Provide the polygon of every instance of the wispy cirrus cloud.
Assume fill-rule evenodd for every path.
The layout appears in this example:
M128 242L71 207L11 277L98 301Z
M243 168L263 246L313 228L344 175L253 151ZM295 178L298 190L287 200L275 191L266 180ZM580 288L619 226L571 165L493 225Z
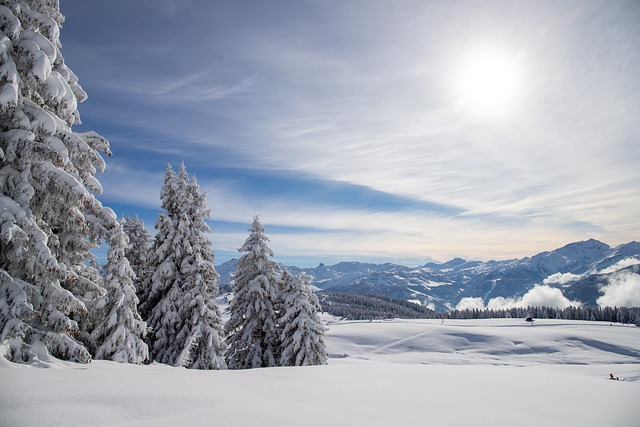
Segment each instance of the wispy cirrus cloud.
M115 85L110 89L121 91L129 96L134 96L147 102L163 102L169 104L188 102L201 102L218 100L234 96L251 90L255 83L256 75L237 81L226 83L220 81L214 70L201 70L187 75L155 76L151 78L147 76L140 80L130 79L126 85Z
M489 223L473 217L456 215L454 208L401 198L393 194L384 194L361 187L321 181L297 181L294 175L280 191L262 191L254 188L250 178L246 183L241 170L235 176L225 173L217 177L199 175L198 179L212 213L214 228L212 238L216 251L225 256L235 256L235 251L244 240L253 215L260 214L277 256L307 258L314 265L318 260L371 259L391 261L409 265L419 265L432 260L445 261L456 256L485 260L529 255L549 248L550 238L562 243L575 238L558 226L550 236L548 224L521 224L519 233L513 234L513 224ZM152 173L139 170L126 170L131 166L119 165L103 184L108 189L103 197L111 205L119 206L123 204L135 205L151 214L144 218L150 228L160 210L159 192L163 181L164 167ZM267 188L276 188L271 183Z
M347 259L381 256L412 261L460 256L477 259L520 257L593 236L612 245L640 238L637 207L640 203L637 132L640 108L638 31L629 5L586 2L579 9L565 4L525 3L505 7L499 2L463 6L430 2L389 6L388 2L310 2L282 5L219 3L163 2L150 11L150 2L117 2L91 6L70 0L70 11L95 11L100 18L81 22L84 29L62 42L73 52L68 59L91 98L80 109L87 125L97 124L111 140L115 154L125 159L104 175L105 198L150 209L156 196L151 194L167 162L176 166L183 160L208 192L222 244L242 237L236 226L259 212L274 230L273 241L281 254L339 254ZM490 45L518 63L521 84L508 111L491 116L466 109L457 96L456 67L480 45ZM73 12L68 24L73 32Z

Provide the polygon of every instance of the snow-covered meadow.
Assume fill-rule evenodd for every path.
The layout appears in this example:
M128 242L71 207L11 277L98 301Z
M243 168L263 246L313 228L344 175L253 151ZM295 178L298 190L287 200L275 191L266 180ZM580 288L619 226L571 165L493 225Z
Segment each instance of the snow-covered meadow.
M453 321L427 320L372 322L330 322L326 338L330 358L327 366L255 369L238 371L199 371L160 365L142 366L99 361L86 365L55 361L42 362L41 367L12 364L3 359L0 363L0 411L3 425L182 425L257 426L406 426L444 425L591 426L637 426L640 422L640 329L616 324L539 319L533 327L519 318ZM608 380L609 373L619 377L619 381Z

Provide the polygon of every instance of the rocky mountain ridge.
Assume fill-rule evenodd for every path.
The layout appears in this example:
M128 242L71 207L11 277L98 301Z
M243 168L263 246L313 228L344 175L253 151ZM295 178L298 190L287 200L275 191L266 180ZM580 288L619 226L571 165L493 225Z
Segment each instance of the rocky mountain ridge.
M472 261L456 258L442 264L430 263L417 267L408 267L391 263L377 264L354 262L343 262L329 266L321 264L314 268L286 267L293 273L303 272L313 277L313 285L324 293L375 294L416 301L435 310L447 310L453 308L463 297L480 298L486 303L495 297L518 298L525 294L537 284L544 284L561 289L565 296L588 305L595 305L601 287L606 285L611 277L623 270L640 274L640 242L632 242L613 247L594 239L571 243L554 250L542 252L531 257L498 261ZM230 283L232 274L235 269L235 259L216 267L221 275L220 284Z

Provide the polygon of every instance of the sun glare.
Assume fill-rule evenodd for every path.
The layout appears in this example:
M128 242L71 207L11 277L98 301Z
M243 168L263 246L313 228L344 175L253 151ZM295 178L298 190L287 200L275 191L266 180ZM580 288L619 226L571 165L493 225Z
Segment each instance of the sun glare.
M465 107L479 113L501 113L507 111L517 90L517 81L518 74L515 60L510 58L506 55L493 51L485 50L476 53L463 62L458 73L456 84L458 95Z

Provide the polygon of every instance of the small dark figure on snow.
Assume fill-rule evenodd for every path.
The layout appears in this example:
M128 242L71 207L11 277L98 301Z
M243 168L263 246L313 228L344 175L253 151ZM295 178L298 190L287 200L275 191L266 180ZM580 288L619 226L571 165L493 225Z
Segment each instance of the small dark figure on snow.
M609 379L612 380L619 380L619 378L618 377L614 377L613 373L612 375L611 373Z

